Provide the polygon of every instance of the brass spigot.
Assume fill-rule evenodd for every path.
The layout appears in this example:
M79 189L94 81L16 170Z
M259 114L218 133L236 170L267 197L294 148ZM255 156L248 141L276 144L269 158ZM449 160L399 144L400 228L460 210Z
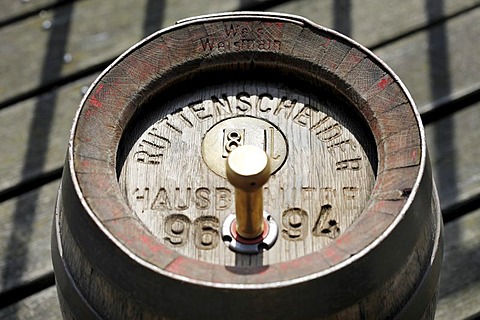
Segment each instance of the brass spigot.
M244 145L236 148L228 155L226 170L228 180L235 188L236 229L238 234L242 237L248 239L253 239L259 237L262 233L264 229L263 204L263 185L268 181L271 174L271 169L269 156L261 149L252 145Z

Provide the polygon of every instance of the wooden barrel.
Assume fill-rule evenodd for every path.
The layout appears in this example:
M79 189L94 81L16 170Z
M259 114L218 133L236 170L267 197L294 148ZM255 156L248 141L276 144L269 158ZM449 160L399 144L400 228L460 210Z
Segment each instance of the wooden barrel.
M65 318L90 319L175 319L179 318L214 319L312 319L433 318L442 254L442 221L426 148L424 130L412 98L398 77L370 51L345 36L297 16L248 12L221 14L187 19L150 36L124 53L97 78L85 96L75 119L56 208L52 242L53 261L59 297ZM259 187L265 224L258 239L247 239L237 234L234 226L236 207L240 198L227 178L226 164L232 151L243 145L254 145L268 155L270 181Z

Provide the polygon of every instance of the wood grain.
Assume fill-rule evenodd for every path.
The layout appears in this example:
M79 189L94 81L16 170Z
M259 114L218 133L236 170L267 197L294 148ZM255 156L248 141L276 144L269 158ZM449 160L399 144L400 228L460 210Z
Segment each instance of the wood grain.
M14 1L4 2L0 3L0 24L8 23L10 21L17 19L22 16L38 12L43 9L62 1L52 0L37 0L33 1L27 0L18 0Z
M59 302L58 301L56 287L53 286L45 290L39 292L15 304L3 309L0 309L0 319L22 319L26 320L28 319L35 320L39 319L58 320L63 319L60 310Z
M480 249L480 208L448 224L445 230L445 248L444 261L442 269L439 299L438 306L435 319L439 320L477 318L480 311L479 299L480 285Z
M115 58L126 49L144 37L146 28L151 31L172 24L179 19L194 15L237 9L237 1L219 1L207 6L201 2L192 3L185 0L165 3L163 10L152 21L157 27L142 28L146 15L146 0L134 2L124 0L113 3L87 0L66 5L48 12L40 16L34 16L15 24L9 25L0 30L0 42L9 44L2 47L0 63L0 73L5 74L15 72L16 76L0 84L0 104L32 91L41 86L46 86L67 76ZM354 7L350 9L350 24L355 23L353 30L359 33L358 40L367 47L399 35L427 22L426 10L418 7L420 2L412 0L405 4L400 5L378 1L374 4L376 16L388 19L388 23L377 23L375 19L365 18L371 8L366 6ZM316 22L326 26L335 27L332 16L334 16L333 2L304 1L300 3L293 2L283 6L271 8L275 11L284 11L307 16ZM477 4L479 1L466 0L462 1L448 1L442 15L453 14ZM64 32L68 40L49 42L53 33L56 37ZM50 21L53 25L47 30L42 26L45 21ZM399 18L391 18L393 4L398 10L394 10ZM389 62L388 53L379 52ZM93 20L98 22L92 25L84 22ZM8 39L18 39L14 43ZM24 68L14 68L22 64ZM26 65L21 61L30 61ZM398 54L398 47L393 50ZM419 11L411 11L412 7ZM66 54L68 58L62 62ZM459 36L458 41L464 39ZM427 102L420 99L420 103ZM55 68L50 67L55 63ZM412 82L411 87L416 87ZM407 14L413 12L418 14Z
M2 160L0 164L0 190L4 190L19 184L23 181L31 180L46 172L59 168L63 165L65 157L69 134L73 118L82 97L82 87L90 85L95 76L90 76L64 86L58 89L17 104L11 107L0 110L0 127L2 139L9 142L2 144Z
M421 112L429 111L435 104L437 100L444 100L458 91L470 91L479 87L480 62L474 53L478 49L477 42L480 35L480 25L476 22L480 17L480 8L478 8L441 24L433 26L427 30L415 34L375 51L377 55L381 58L393 69L408 88Z
M0 222L3 227L0 230L0 293L25 284L52 271L52 266L50 256L50 243L53 207L56 199L58 180L40 188L0 204Z
M471 12L462 14L436 29L450 32L443 42L453 62L441 68L451 84L442 84L448 88L443 95L434 94L431 88L443 79L432 80L430 73L431 66L439 66L438 62L432 64L428 56L428 32L418 32L377 51L400 74L402 69L407 70L401 76L416 98L420 97L422 111L430 111L433 100L448 99L478 88L477 68L478 62L470 60L476 55L471 53L478 37L477 23L478 15ZM478 155L474 144L479 138L476 122L479 113L469 108L461 115L427 126L427 137L434 166L438 185L443 207L478 194ZM351 13L346 15L346 23L335 19L333 2L293 1L280 6L278 10L304 15L315 21L348 33L363 44L369 46L388 41L407 32L421 27L429 20L422 1L410 1L401 5L380 0L371 7L353 2ZM23 180L22 169L27 178L35 178L39 173L62 166L64 154L66 139L77 100L76 88L71 94L73 98L59 104L62 109L71 109L53 122L60 124L56 135L46 149L39 151L49 155L44 165L22 168L29 139L24 132L28 131L34 116L34 107L20 107L28 104L35 105L37 100L33 99L12 106L12 110L0 110L0 135L13 143L2 143L2 159L0 181L1 189L16 185ZM44 81L39 80L46 46L49 31L41 29L43 22L57 15L61 25L63 11L51 11L45 15L32 17L3 28L0 32L0 39L9 45L1 48L0 53L5 64L0 65L1 74L7 73L5 65L16 66L7 70L9 74L19 74L19 82L13 77L3 77L0 81L0 95L4 101L44 85ZM447 243L446 264L456 266L441 283L452 283L447 294L441 293L438 315L441 319L466 317L478 312L475 299L478 293L474 270L478 269L475 250L456 250L464 245L448 236L452 231L449 224L446 229ZM83 25L80 32L72 32L69 42L76 43L76 51L72 53L73 60L82 59L80 66L61 73L48 81L62 78L111 58L123 50L113 45L116 54L109 52L111 44L123 36L124 49L143 36L141 31L136 31L137 38L133 39L130 32L104 40L98 38L110 34L109 24L115 19L116 8L110 8L112 15L102 11L107 21L101 26L106 31L95 29L97 24ZM15 208L24 197L2 203L1 220L9 221L2 232L2 239L8 238L7 234L12 231ZM450 1L444 0L444 13L433 18L457 13L471 6L477 5L478 1ZM40 312L44 306L27 299L17 305L19 309L30 308L29 312L34 314L31 319L41 318ZM46 253L38 258L28 250L20 253L15 259L34 261L36 265L50 262ZM165 9L169 20L172 15L186 18L185 9L169 3ZM465 219L469 215L459 220L459 225L465 233L478 224L478 219ZM26 275L13 285L27 282L36 277L35 268L27 267ZM183 1L193 10L211 10L201 2ZM0 11L4 16L22 14L12 2L7 9ZM39 242L48 245L49 227L44 223L43 236L39 236ZM125 31L125 25L143 24L142 18L134 21L124 15L119 15L129 23L120 24ZM77 16L84 19L92 16L93 5L80 7L90 11ZM120 5L119 10L132 12L135 17L141 16L135 9ZM49 203L45 208L47 217L53 207L53 196L47 196ZM24 7L53 2L49 0L29 1ZM469 239L474 249L478 240L478 233L471 233ZM19 39L15 50L8 51L12 38ZM34 151L30 160L33 164L39 159ZM89 43L84 46L77 44L89 38ZM36 136L30 140L35 144L41 138ZM95 49L103 50L108 53L95 54ZM27 209L23 209L20 214L30 216ZM11 307L7 317L15 317ZM57 304L55 299L44 304ZM26 49L21 47L34 46L34 50ZM377 20L370 18L375 11ZM0 250L3 259L5 246ZM23 111L13 112L18 106ZM463 280L457 282L458 273ZM383 10L388 10L389 14L382 14ZM408 67L411 62L417 67ZM137 25L134 30L142 30ZM4 96L4 91L12 91ZM471 261L463 265L461 261ZM41 296L43 292L31 298ZM23 310L21 315L27 317Z
M480 257L478 253L480 245L480 211L477 210L445 226L445 247L444 262L442 270L439 299L435 319L441 320L458 319L464 319L477 314L480 310L478 305L477 294L480 290L480 280L476 271L480 266ZM19 302L12 307L0 310L0 319L8 319L15 314L21 315L28 319L42 319L45 312L52 317L47 319L61 319L55 287L50 288Z
M97 1L87 0L69 4L5 27L0 30L0 42L4 43L1 50L0 73L16 75L3 81L0 86L0 104L15 97L32 91L41 86L47 86L67 76L115 58L128 48L146 36L146 31L150 32L161 27L172 25L178 20L193 15L236 9L237 1L218 1L214 7L200 2L180 1L167 1L162 12L148 12L147 0L131 2L126 0L116 1ZM49 21L50 27L45 29L44 21ZM144 20L149 20L148 28L144 26ZM97 21L89 24L88 21ZM13 43L10 39L16 39Z
M288 13L300 15L326 27L332 28L343 33L367 47L375 46L423 27L430 22L450 16L479 5L480 1L476 0L445 0L441 2L435 2L408 0L400 2L393 0L375 0L366 2L329 0L325 1L302 0L298 1L290 1L280 5L272 7L271 11ZM432 6L440 7L440 11Z
M480 172L479 168L480 160L480 148L476 147L475 143L480 141L480 103L477 103L467 108L459 111L451 116L431 124L426 127L426 134L430 155L441 203L443 208L447 208L457 203L480 196Z
M442 96L433 97L432 88L434 84L429 76L428 37L428 32L422 32L381 49L377 53L389 63L411 90L414 98L422 111L430 110L433 99L443 99L458 92L463 92L478 84L477 77L479 65L473 54L468 54L475 44L475 40L480 33L477 21L480 11L476 10L448 21L446 27L449 44L447 48L452 61L445 74L450 90L445 92ZM48 97L38 98L19 104L26 111L0 111L0 121L3 134L16 143L7 146L6 157L7 161L0 165L0 172L2 176L0 183L0 189L4 189L17 184L25 178L27 179L49 170L60 167L62 163L63 150L60 142L53 150L47 147L39 153L32 152L29 156L32 164L39 163L38 158L46 153L50 154L45 165L25 169L24 178L21 177L21 165L28 147L29 131L33 124L27 124L28 119L40 119L49 120L49 116L41 113L62 112L67 108L72 111L62 119L53 120L57 124L56 133L51 135L52 139L66 139L71 118L78 103L77 94L73 92L69 98L60 93L57 101L52 101L49 106L32 107ZM79 39L84 39L88 44L88 52L79 55L86 59L90 56L95 57L96 61L104 59L101 55L114 50L110 54L118 54L121 48L109 47L108 41L120 36L125 37L123 41L125 48L139 39L141 35L136 38L125 34L109 34L109 25L104 25L105 33L108 37L101 41L94 41L87 33L75 35L75 28L70 32L73 43ZM0 84L0 92L12 92L6 86L12 86L13 92L23 85L31 86L36 81L31 81L36 71L29 68L35 67L31 63L21 70L13 80L20 79L21 85L12 83L10 78L2 78L5 84ZM0 60L0 65L14 66L17 62L8 60L23 56L30 61L38 60L33 54L39 54L35 48L40 46L39 42L43 36L36 35L31 39L25 39L33 48L30 54L25 48ZM32 28L31 24L24 25L18 24L15 32L23 32L21 28ZM75 69L87 68L90 64L77 61L71 63L80 63ZM4 27L0 32L0 38L3 31L6 37L19 37L14 33L10 35ZM38 125L37 131L43 131L41 135L48 134L49 129ZM91 10L82 4L74 11ZM83 85L89 84L92 78L78 81ZM457 48L461 48L467 54L457 54ZM57 105L61 105L61 111L51 111ZM113 17L116 8L104 18ZM12 130L17 124L24 129L18 130ZM16 149L20 145L20 152L10 151ZM171 19L176 15L172 13L167 16ZM118 10L127 10L119 5ZM13 43L13 50L18 50ZM104 10L99 8L99 14ZM26 72L24 78L21 72ZM24 107L29 103L31 107ZM55 159L51 163L48 159ZM103 52L99 55L98 49Z

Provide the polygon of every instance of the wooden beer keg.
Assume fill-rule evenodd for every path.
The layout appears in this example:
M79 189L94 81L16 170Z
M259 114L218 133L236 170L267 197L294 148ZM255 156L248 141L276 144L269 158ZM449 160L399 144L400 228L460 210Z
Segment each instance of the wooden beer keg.
M370 51L343 35L296 16L247 12L211 15L184 20L154 34L132 47L107 68L90 87L75 118L56 209L52 243L53 258L59 298L65 318L88 319L283 319L383 319L428 319L433 317L442 255L442 221L426 148L423 128L412 98L398 77Z

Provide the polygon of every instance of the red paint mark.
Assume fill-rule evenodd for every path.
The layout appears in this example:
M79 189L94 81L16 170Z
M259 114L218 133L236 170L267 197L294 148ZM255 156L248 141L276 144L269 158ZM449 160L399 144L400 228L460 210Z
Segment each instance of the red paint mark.
M332 246L334 247L328 247L323 251L325 259L327 260L330 265L334 265L343 260L345 254L340 251L336 246Z
M353 241L352 242L352 237L350 233L346 233L339 237L337 241L339 245L343 245L347 246L351 245Z
M82 160L80 163L81 166L84 167L88 167L90 166L90 162L87 160Z
M97 97L92 96L90 99L90 103L95 107L100 108L102 107L102 103L99 101Z
M95 90L95 92L90 96L88 100L89 104L88 106L90 107L91 106L95 108L88 108L87 108L85 112L85 117L88 118L95 115L96 113L96 109L99 109L103 107L102 100L103 99L99 98L103 93L105 85L103 83L99 84Z
M141 235L139 238L142 243L146 245L151 253L155 254L162 250L163 248L164 247L154 242L150 236L146 235Z
M378 87L382 89L386 89L385 88L389 83L388 79L387 78L383 78L378 84Z
M95 91L95 92L90 98L90 103L94 106L98 108L102 108L102 104L98 97L99 97L103 90L104 86L104 84L99 84Z
M326 48L330 45L331 39L328 38L324 45L322 45Z
M417 158L417 150L413 150L412 153L412 158L415 159Z
M88 118L94 114L94 112L90 109L86 109L85 112L85 117Z
M177 275L179 270L178 265L178 258L177 258L171 262L167 267L166 269L171 272L173 273L177 273Z
M349 53L348 60L348 61L352 63L357 64L361 61L363 57L358 55L354 53Z

